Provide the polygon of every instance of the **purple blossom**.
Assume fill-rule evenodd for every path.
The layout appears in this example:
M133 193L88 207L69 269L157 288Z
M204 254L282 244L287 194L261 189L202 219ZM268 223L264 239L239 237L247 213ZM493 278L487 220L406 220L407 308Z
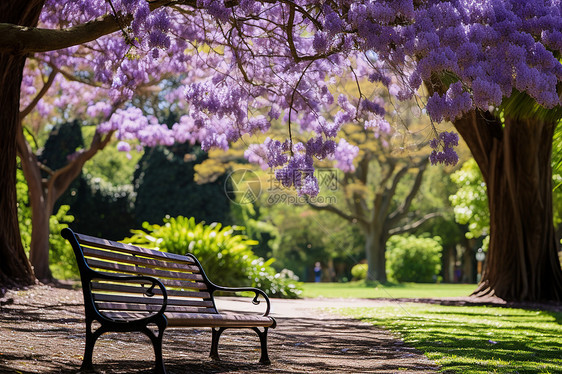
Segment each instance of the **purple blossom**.
M441 132L438 137L431 140L430 143L430 147L433 149L429 157L430 161L433 165L440 163L447 165L456 165L459 159L458 155L453 147L459 146L458 145L459 138L457 133L451 132Z
M274 140L268 137L264 142L263 145L267 159L267 164L271 167L278 167L283 165L287 162L288 158L287 154L288 148L287 142L282 143L278 140Z
M319 53L323 53L327 51L329 46L329 44L326 33L322 32L318 32L314 35L314 39L312 45L315 51Z
M131 149L130 144L126 142L122 141L119 141L117 145L117 150L123 152L129 152Z
M317 178L312 174L308 174L303 180L300 189L298 189L298 193L300 196L305 195L307 195L313 197L318 195L319 191L319 186Z
M264 171L269 167L267 154L268 152L264 145L250 144L247 149L244 153L244 157L250 162L259 165Z
M456 152L451 148L446 148L442 151L433 150L429 157L431 164L435 165L440 163L453 166L457 164L459 158Z
M345 172L352 172L355 170L355 166L353 165L353 161L359 152L359 147L350 144L343 138L339 141L334 153L333 157L336 161L336 167Z
M375 137L379 138L381 134L390 134L392 130L391 125L387 122L385 118L378 115L367 121L365 121L364 125L365 129L369 129L373 130Z
M389 86L391 82L391 78L388 76L379 71L372 71L368 76L368 80L371 82L381 82L384 86Z
M377 99L376 101L371 101L367 99L363 99L361 102L361 110L365 110L373 113L380 116L384 116L385 114L384 104L381 99Z
M329 7L325 7L324 9L326 13L324 21L324 27L331 37L332 36L343 31L345 27L345 25L341 17L337 14Z
M315 157L321 160L326 158L334 153L336 146L335 142L332 140L328 140L324 141L324 139L320 136L313 139L309 139L305 146L306 154L311 157Z

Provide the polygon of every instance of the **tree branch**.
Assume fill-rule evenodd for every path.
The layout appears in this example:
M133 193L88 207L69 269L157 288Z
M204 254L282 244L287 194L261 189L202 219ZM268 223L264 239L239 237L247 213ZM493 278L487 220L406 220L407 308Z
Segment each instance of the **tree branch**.
M415 180L412 186L408 195L401 205L393 212L389 215L388 219L390 223L396 222L402 218L408 211L415 196L420 188L424 173L426 169L427 164L429 160L426 156L413 167L418 168L418 172Z
M112 15L105 15L87 23L60 30L31 27L27 27L4 23L0 23L0 52L15 54L24 54L62 49L92 41L100 37L114 32L120 30L119 26L115 19Z
M0 23L0 53L21 54L26 54L56 50L62 49L90 42L104 36L120 30L132 21L132 15L127 15L117 21L114 15L107 14L89 22L64 29L48 29L42 28L21 26L8 23ZM153 1L149 1L151 11L163 6L171 6L175 4L181 4L196 7L196 0L190 0L172 1L168 0L157 0Z
M381 205L379 209L376 210L372 213L378 212L378 220L384 220L390 207L391 202L400 181L410 168L410 165L405 165L395 174L392 183L391 187L389 188L384 187L384 191L382 193L383 196L387 198L381 200ZM374 203L376 203L377 195L376 193Z
M396 235L404 233L409 232L419 227L424 223L429 220L433 218L442 216L442 213L438 212L433 212L435 213L430 213L426 215L417 221L414 222L403 226L388 230L389 235Z
M333 213L350 222L360 221L361 222L366 224L368 222L362 217L358 217L351 215L350 215L331 205L327 205L323 206L317 205L309 201L307 201L308 204L312 209L320 211L327 211Z

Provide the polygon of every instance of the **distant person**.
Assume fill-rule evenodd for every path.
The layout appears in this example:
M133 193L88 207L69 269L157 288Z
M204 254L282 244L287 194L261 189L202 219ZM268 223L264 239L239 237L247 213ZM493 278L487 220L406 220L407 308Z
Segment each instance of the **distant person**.
M315 265L314 270L315 278L315 282L321 282L322 270L320 262L316 262Z

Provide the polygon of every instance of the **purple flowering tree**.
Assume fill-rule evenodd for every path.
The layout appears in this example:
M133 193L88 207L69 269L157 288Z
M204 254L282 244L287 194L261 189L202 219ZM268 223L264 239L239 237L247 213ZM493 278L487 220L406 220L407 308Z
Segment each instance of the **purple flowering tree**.
M384 115L384 107L361 93L354 99L332 96L331 86L344 79L378 81L387 86L389 93L399 99L417 98L435 125L444 120L452 121L469 146L487 182L491 216L491 237L487 265L480 290L482 295L491 293L510 300L562 299L562 274L556 254L556 239L552 222L552 205L550 155L554 126L562 116L559 91L562 69L559 59L562 48L562 16L557 1L419 1L407 0L369 1L330 1L300 0L279 2L200 0L157 1L131 0L99 0L79 1L7 0L0 5L0 68L3 91L0 97L0 166L4 177L0 182L0 271L3 278L18 278L27 283L34 278L19 241L15 204L15 169L16 143L19 125L22 72L27 56L43 53L45 62L74 69L79 62L89 65L90 74L78 74L82 80L98 82L110 88L109 99L130 98L153 65L171 66L170 73L182 76L185 88L186 113L172 129L151 136L151 140L171 138L177 141L199 141L205 147L225 148L245 134L269 131L272 121L281 120L286 124L287 140L274 141L253 150L250 156L278 169L277 176L286 186L293 186L302 194L315 195L319 185L310 170L313 160L336 156L342 165L349 165L351 154L334 140L342 124L349 122L373 123L374 117ZM433 142L432 162L456 163L455 136L443 135ZM145 135L145 128L155 124L147 117L140 126L123 126L117 119L100 127L100 133L122 132L122 140ZM427 101L420 93L423 84L429 92ZM295 133L309 134L297 142ZM325 113L337 113L329 121Z

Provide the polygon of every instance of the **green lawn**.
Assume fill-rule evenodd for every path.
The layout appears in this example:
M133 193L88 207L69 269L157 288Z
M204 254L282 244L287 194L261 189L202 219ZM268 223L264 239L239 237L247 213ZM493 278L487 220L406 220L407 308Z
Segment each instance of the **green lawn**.
M303 297L314 298L314 297L337 298L426 298L457 297L466 296L476 289L476 284L427 284L413 283L376 285L368 286L363 282L350 282L346 283L303 283Z
M338 309L339 312L389 329L410 345L422 351L432 360L439 364L444 372L465 373L562 373L562 313L493 307L470 307L404 303L374 308L352 308Z

